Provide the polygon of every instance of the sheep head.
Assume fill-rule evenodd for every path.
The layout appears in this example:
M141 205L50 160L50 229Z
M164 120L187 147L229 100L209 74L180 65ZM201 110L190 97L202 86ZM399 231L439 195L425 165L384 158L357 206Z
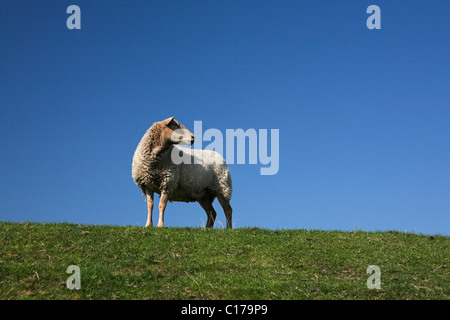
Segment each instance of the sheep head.
M160 122L161 134L161 138L164 145L171 144L175 144L192 145L195 139L194 135L183 125L173 118L175 117L171 117Z

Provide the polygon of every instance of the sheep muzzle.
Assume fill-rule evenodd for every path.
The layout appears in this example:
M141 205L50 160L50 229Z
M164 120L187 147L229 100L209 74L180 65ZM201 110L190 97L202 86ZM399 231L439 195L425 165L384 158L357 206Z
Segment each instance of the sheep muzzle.
M189 146L193 144L195 140L194 136L189 130L185 129L177 129L175 130L174 130L171 136L171 140L174 144L178 144L187 145Z

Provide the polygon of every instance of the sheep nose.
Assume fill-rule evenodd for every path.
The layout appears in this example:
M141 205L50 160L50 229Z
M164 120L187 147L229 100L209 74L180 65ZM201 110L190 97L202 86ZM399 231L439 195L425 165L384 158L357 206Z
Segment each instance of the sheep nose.
M195 140L195 137L193 136L191 136L191 144L193 144Z

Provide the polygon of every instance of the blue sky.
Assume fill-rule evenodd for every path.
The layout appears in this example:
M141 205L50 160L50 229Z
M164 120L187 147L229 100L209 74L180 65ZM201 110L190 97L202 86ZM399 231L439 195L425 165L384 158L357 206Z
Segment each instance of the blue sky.
M260 176L260 165L230 165L234 191L232 200L234 227L291 228L334 230L396 230L430 234L450 234L450 29L448 25L449 1L199 1L2 1L0 5L0 176L0 220L144 226L146 219L146 205L140 191L131 178L131 158L141 137L152 123L173 116L192 130L195 120L203 121L203 128L232 129L280 129L279 172L272 176ZM201 226L207 217L198 204L172 203L166 209L165 226ZM68 30L66 9L71 3L81 7L81 30ZM381 7L381 31L366 28L367 7L372 4ZM216 200L217 221L225 224L224 214Z

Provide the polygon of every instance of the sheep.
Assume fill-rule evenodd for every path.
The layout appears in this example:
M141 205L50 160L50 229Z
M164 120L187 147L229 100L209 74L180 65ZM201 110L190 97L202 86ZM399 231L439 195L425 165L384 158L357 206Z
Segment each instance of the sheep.
M177 144L192 145L195 137L187 128L172 117L159 122L155 122L146 132L138 145L133 157L132 166L132 177L137 186L142 190L146 198L148 213L146 227L153 226L152 215L155 191L160 195L159 208L159 218L157 227L164 227L164 213L168 201L187 202L198 202L205 211L207 215L206 227L212 228L217 215L212 204L216 196L224 211L226 218L226 225L228 229L232 228L232 210L230 203L232 192L232 182L230 172L224 158L217 152L210 150L202 150L179 147ZM190 160L183 162L173 161L173 156L182 154Z

